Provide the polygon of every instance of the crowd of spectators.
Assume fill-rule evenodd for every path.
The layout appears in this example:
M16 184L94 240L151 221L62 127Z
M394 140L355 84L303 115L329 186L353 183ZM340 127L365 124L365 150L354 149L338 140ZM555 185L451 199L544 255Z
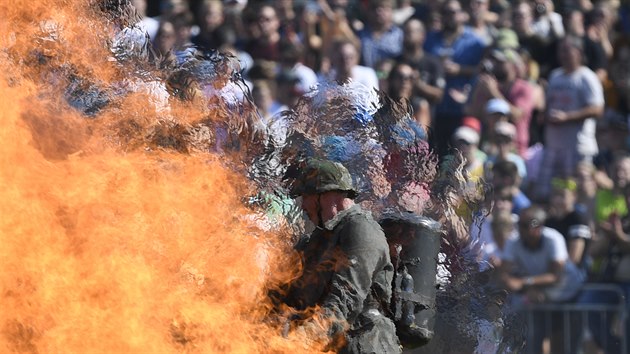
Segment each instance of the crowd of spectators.
M342 0L286 0L264 1L231 0L162 0L157 7L142 0L132 0L156 53L180 60L193 51L208 53L217 49L237 56L245 79L264 118L271 119L279 112L292 107L298 98L323 81L351 82L379 89L395 99L406 100L413 110L413 117L426 131L430 143L441 157L457 148L467 159L466 169L471 177L493 185L488 197L494 207L481 229L482 260L488 268L497 270L497 282L512 294L512 305L541 302L610 301L604 296L580 292L579 285L588 282L613 282L622 287L630 299L630 165L628 124L630 117L630 5L611 0ZM594 335L593 342L609 352L618 351L614 322L626 319L612 318L607 342Z

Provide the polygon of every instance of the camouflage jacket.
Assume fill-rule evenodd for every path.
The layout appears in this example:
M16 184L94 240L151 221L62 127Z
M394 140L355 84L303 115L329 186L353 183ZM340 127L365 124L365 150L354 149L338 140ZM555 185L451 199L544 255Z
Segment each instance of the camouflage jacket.
M290 287L287 304L301 310L315 306L320 306L323 314L333 321L332 332L340 331L346 322L350 327L343 333L346 343L340 352L355 353L396 353L400 351L393 323L383 313L388 307L392 292L391 287L394 269L390 260L389 249L385 236L379 224L373 220L370 214L363 211L356 205L341 212L334 218L325 223L325 229L318 229L307 239L299 243L296 248L301 253L304 267L303 273Z

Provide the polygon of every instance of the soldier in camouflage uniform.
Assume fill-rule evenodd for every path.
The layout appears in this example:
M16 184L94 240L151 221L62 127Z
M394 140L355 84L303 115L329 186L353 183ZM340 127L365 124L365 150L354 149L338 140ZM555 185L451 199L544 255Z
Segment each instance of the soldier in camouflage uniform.
M319 317L329 324L328 335L332 343L342 343L336 348L341 353L401 353L400 347L394 324L384 313L388 309L392 291L391 285L394 269L390 259L389 247L380 225L353 200L356 195L349 172L343 165L330 161L313 159L309 161L303 169L293 188L293 195L302 197L302 208L317 227L309 237L299 242L296 247L303 259L303 274L290 285L285 301L290 306L302 310L315 307L319 308L314 317Z

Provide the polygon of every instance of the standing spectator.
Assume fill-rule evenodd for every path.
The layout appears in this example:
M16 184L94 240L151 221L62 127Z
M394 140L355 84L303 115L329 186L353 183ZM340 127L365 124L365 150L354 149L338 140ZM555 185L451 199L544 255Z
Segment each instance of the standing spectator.
M302 93L306 93L316 86L318 81L316 73L309 67L303 64L304 54L304 46L298 42L285 38L280 41L280 67L281 71L290 73L297 77L299 81L298 87Z
M606 81L607 77L607 71L608 61L606 53L601 43L593 41L590 37L586 35L583 13L579 10L574 9L567 12L564 18L567 35L575 36L583 39L584 55L584 64L596 73L602 83Z
M562 16L559 13L555 12L554 3L550 0L533 0L534 13L533 32L539 37L545 39L545 38L554 39L564 37L565 33Z
M588 25L587 28L587 36L594 41L601 44L608 58L612 57L613 52L613 48L610 37L610 32L612 28L613 16L608 4L602 1L597 3L591 11L589 12L587 20Z
M192 29L194 22L193 15L187 11L175 14L170 19L174 29L175 35L175 42L173 47L173 51L179 63L183 63L187 58L195 52L191 39Z
M365 27L357 33L362 45L361 56L361 63L366 66L374 68L377 63L385 59L389 59L394 58L400 54L402 49L402 45L403 33L402 29L393 23L393 0L368 0L369 6L367 20Z
M489 0L470 0L468 6L468 13L470 17L469 25L473 32L480 38L481 38L486 46L491 46L497 33L496 28L488 21L489 9Z
M155 38L153 41L153 47L156 53L157 54L163 57L172 53L176 43L176 38L175 29L173 25L170 21L161 21Z
M467 15L462 11L461 3L456 0L448 0L441 5L441 11L443 27L441 31L430 32L425 43L425 51L441 58L446 76L445 90L446 94L436 108L435 130L438 137L451 136L457 127L461 125L464 104L466 100L466 92L470 90L470 86L476 74L485 47L482 40L478 37L468 28L463 25ZM448 152L448 142L445 138L438 141L438 154L443 155Z
M301 31L307 54L305 64L316 71L323 72L328 72L330 69L330 56L332 44L336 41L344 39L352 42L357 48L361 48L361 43L354 31L350 22L347 12L348 0L318 0L307 3L302 14L302 26Z
M378 80L375 70L369 67L359 65L359 51L350 40L340 40L335 42L332 48L331 59L332 68L327 75L321 74L324 80L335 81L339 83L347 83L350 79L354 81L362 84L369 88L379 89Z
M555 59L554 45L556 38L546 37L540 37L533 29L534 20L533 15L534 11L529 2L522 0L514 5L513 16L512 15L513 28L517 35L521 47L529 53L531 57L537 64L539 72L538 76L541 78L546 78L553 67L553 63Z
M600 118L603 112L604 101L602 85L594 72L582 65L583 49L581 38L567 37L559 42L558 49L558 56L562 66L552 72L547 89L547 108L545 118L544 156L539 177L536 198L546 198L549 192L551 178L556 177L566 178L574 173L577 163L582 160L591 161L598 152L598 146L595 136L596 120Z
M199 6L200 28L200 32L192 38L192 42L200 51L207 52L219 48L223 43L223 36L221 32L228 30L222 26L224 26L223 2L219 1L209 0L204 0Z
M405 63L397 63L390 72L388 80L388 95L397 100L407 100L411 106L413 113L413 117L419 125L427 131L431 124L429 105L428 101L414 93L414 83L419 80L417 73L411 66Z
M410 65L417 72L418 80L414 81L414 87L418 94L432 104L438 103L442 99L443 95L445 82L444 77L444 70L438 57L429 53L425 52L423 47L426 36L424 25L420 20L413 18L404 23L403 29L403 47L401 55L395 59L399 62L404 62Z
M261 59L276 62L280 61L280 41L281 37L280 30L280 22L278 18L274 7L263 3L257 7L255 11L256 15L256 20L253 26L254 33L245 46L245 51L249 53L254 60Z
M275 0L274 5L280 24L280 28L279 30L282 37L290 40L291 41L299 41L298 34L300 30L299 18L295 10L295 5L293 0Z
M159 26L159 21L151 17L147 16L146 10L147 10L147 0L131 0L131 3L136 10L137 14L141 19L139 25L149 36L151 40L155 39L156 37Z
M521 306L531 303L561 302L573 299L579 291L584 280L568 257L567 248L563 237L558 231L544 226L546 219L545 211L539 206L535 205L524 210L519 214L518 229L518 237L507 241L503 255L503 262L501 268L501 278L507 290L513 293L511 302L516 311ZM552 313L551 321L546 321L545 313L535 312L533 334L526 344L531 353L543 353L542 343L545 333L552 333L551 340L551 353L564 353L562 331L564 327L562 315Z
M624 35L618 38L615 43L613 56L610 61L609 71L610 73L609 77L610 81L606 91L606 99L607 107L613 112L621 116L627 120L630 115L630 36Z
M484 116L484 114L505 114L516 127L515 143L519 154L524 156L529 146L529 131L534 109L537 104L536 100L535 87L525 80L518 76L519 67L523 65L517 52L509 49L503 50L494 50L490 53L488 61L489 66L486 71L479 74L478 80L473 90L472 95L466 107L466 112L473 115ZM493 112L487 112L488 107ZM485 122L491 130L491 125ZM486 112L482 111L486 107Z

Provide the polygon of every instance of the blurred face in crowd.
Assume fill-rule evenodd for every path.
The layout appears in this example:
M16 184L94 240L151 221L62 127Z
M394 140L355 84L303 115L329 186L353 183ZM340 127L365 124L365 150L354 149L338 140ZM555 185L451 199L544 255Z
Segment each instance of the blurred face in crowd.
M425 30L423 25L421 21L417 19L411 19L404 25L403 32L403 46L406 48L413 49L418 47L422 47L425 40Z
M583 36L585 32L584 25L584 17L581 11L577 10L574 10L569 12L564 18L564 25L567 33L578 36Z
M514 31L518 33L527 33L531 30L532 20L532 10L528 3L520 3L517 7L513 9L513 13L512 17L513 27Z
M156 37L155 44L156 48L160 53L164 54L168 52L174 48L177 39L176 35L175 28L171 22L166 21L160 23L159 29Z
M471 0L469 4L470 9L469 13L473 18L480 19L484 19L488 11L489 6L488 4L488 0Z
M511 194L508 189L496 189L495 192L493 209L493 213L511 213L513 206L513 198Z
M575 68L580 66L582 62L582 50L565 37L559 43L557 51L558 59L562 66L566 68Z
M450 32L457 30L463 22L463 15L461 6L459 2L454 0L449 0L444 3L441 9L442 26L445 31Z
M271 6L263 6L260 11L257 18L257 22L260 32L261 36L266 38L271 36L277 33L280 25L275 9Z
M399 64L394 67L390 74L391 76L389 83L389 92L399 97L403 97L408 99L411 97L413 88L414 72L411 66L404 64Z
M379 28L384 27L389 27L392 23L393 11L393 7L392 2L388 1L374 1L374 6L370 12L371 16L370 17L374 25Z
M549 205L549 210L550 214L556 216L561 217L572 211L574 207L576 200L575 192L569 189L565 188L553 188L550 196Z
M535 249L539 246L542 235L542 220L539 220L527 209L520 215L518 224L519 234L526 247L531 249Z
M623 158L618 160L613 167L612 171L612 175L611 177L615 186L622 189L629 185L630 185L630 158Z
M337 70L347 74L351 73L352 68L358 64L359 60L359 55L357 49L350 43L344 43L338 46L336 51L333 55L333 64Z
M212 32L222 25L224 20L223 9L222 2L216 1L205 1L202 10L202 14L203 18L202 27L204 31L208 32Z

